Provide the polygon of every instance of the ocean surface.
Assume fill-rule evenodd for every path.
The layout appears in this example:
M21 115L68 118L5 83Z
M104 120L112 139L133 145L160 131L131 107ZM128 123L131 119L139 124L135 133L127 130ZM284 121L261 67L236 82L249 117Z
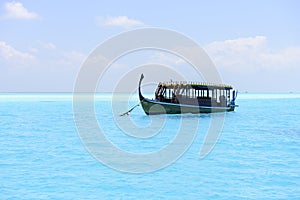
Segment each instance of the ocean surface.
M176 161L161 169L146 173L128 173L113 169L99 161L88 152L77 131L73 114L72 93L0 93L0 199L300 199L300 94L296 93L290 94L239 94L237 101L239 105L235 112L227 113L221 134L214 148L208 156L200 158L199 153L212 118L216 114L184 115L155 116L156 121L165 120L163 126L157 134L150 138L138 139L123 133L116 123L116 116L112 114L111 94L98 94L95 103L96 115L103 132L110 141L124 151L138 153L154 152L170 144L180 125L181 119L188 120L193 124L197 118L199 125L196 135L189 148ZM138 126L147 127L151 122L151 118L145 115L141 107L137 107L132 111L130 116L124 116L121 120L129 118ZM132 98L128 104L128 109L138 103L137 98Z

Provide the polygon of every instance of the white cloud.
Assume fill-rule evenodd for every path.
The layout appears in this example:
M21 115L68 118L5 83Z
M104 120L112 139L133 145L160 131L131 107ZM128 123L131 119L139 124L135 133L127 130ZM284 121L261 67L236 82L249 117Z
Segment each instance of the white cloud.
M228 51L236 53L241 52L249 51L250 50L254 50L258 48L262 48L266 43L266 37L264 36L257 36L255 37L241 38L229 40L212 42L213 43L208 44L207 47L208 50L212 50L215 53L224 52L224 51L228 52Z
M254 36L256 37L241 38L229 40L213 42L204 47L208 54L215 64L223 80L228 83L232 84L242 91L299 91L300 84L298 76L300 72L300 46L288 47L287 48L275 49L270 46L265 36Z
M45 43L44 46L45 48L50 49L56 49L56 45L52 44L54 43L49 42L47 43Z
M267 38L264 36L254 36L256 37L241 38L230 40L221 41L213 42L205 46L205 50L206 49L209 55L215 63L217 67L226 70L244 72L254 72L260 70L278 70L299 67L300 65L300 47L292 47L279 50L274 50L267 46Z
M144 26L145 24L143 22L133 19L131 19L126 16L117 16L115 17L108 17L104 18L102 17L98 17L97 20L99 24L99 25L104 26L115 26L125 28L127 29L140 26Z
M289 47L276 52L271 52L263 54L260 57L261 60L265 65L282 67L285 68L292 68L296 67L300 68L300 47Z
M82 64L86 57L85 55L77 51L73 50L71 51L65 51L61 53L62 58L60 59L59 63L65 66L75 67L79 67Z
M55 44L51 43L43 43L42 48L36 48L30 47L28 51L32 53L29 53L20 51L9 45L3 41L0 41L0 63L4 63L4 66L11 67L15 67L13 68L20 67L29 66L39 68L52 68L56 67L61 69L62 68L75 68L80 66L83 62L86 57L83 53L74 50L68 51L57 48Z
M5 4L5 9L6 13L5 13L4 17L10 19L35 19L39 18L38 14L37 14L33 12L29 12L22 4L23 3L12 1L14 2L9 2Z
M21 65L23 66L32 63L36 60L35 56L34 56L31 54L23 52L17 50L13 47L9 45L2 41L0 41L0 60L9 65Z
M153 62L160 63L168 65L180 65L184 63L186 63L184 62L186 61L181 58L177 56L170 53L164 52L158 52L160 53L156 53L152 56L151 61Z
M53 42L48 42L37 40L36 43L38 49L43 50L57 50L57 48L56 44L52 43Z
M86 57L87 56L78 51L74 50L66 50L61 48L54 43L52 42L37 41L38 45L38 50L35 52L38 52L37 56L40 58L38 59L44 62L42 63L49 63L48 67L55 68L55 67L60 68L75 68L80 66L83 62ZM45 66L45 64L41 64L41 66Z
M28 47L27 52L21 51L3 41L0 41L0 91L20 91L24 92L33 91L45 91L59 92L72 91L74 82L81 65L86 57L83 53L75 50L68 50L62 49L56 44L48 42L43 43L39 42L34 46ZM47 48L47 46L51 47L55 46L55 49ZM52 44L50 45L43 45L45 44Z

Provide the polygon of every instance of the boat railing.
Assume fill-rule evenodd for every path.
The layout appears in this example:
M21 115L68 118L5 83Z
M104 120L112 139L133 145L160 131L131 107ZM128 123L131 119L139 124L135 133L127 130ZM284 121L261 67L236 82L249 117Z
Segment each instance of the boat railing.
M217 88L232 89L232 87L231 85L223 84L209 83L203 82L199 82L189 81L191 82L183 81L174 81L170 82L161 82L157 85L159 86L170 87L187 87L185 86L191 87L195 87L200 86L212 88Z

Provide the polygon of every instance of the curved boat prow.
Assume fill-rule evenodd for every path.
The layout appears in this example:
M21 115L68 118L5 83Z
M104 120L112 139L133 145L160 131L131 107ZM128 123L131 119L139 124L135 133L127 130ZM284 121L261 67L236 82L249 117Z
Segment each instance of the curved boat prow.
M144 80L144 76L145 75L141 74L141 77L140 77L138 89L139 93L139 97L140 101L144 100L144 98L142 94L141 93L141 85L143 78Z

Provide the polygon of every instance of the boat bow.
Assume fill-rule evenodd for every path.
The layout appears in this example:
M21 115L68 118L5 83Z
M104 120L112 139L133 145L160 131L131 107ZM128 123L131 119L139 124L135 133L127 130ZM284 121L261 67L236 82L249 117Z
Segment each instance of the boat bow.
M141 91L141 85L143 78L144 80L144 76L145 75L141 74L141 77L140 77L138 89L139 93L139 98L141 102L145 99L142 94Z

